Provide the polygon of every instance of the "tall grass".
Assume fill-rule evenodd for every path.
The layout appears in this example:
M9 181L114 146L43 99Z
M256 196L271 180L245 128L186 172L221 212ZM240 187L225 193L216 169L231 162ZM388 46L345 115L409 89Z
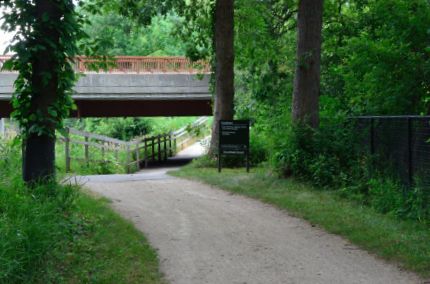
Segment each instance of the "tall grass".
M158 269L158 261L156 253L148 244L144 236L131 225L108 207L107 200L96 199L84 193L76 186L59 185L55 183L28 188L21 180L21 164L20 141L16 139L12 141L0 141L0 283L140 283L164 283Z
M1 141L0 156L0 282L11 283L31 283L41 271L44 261L49 253L55 249L59 242L71 236L72 227L68 217L72 213L77 193L76 188L69 186L61 186L53 183L28 189L23 183L20 176L20 161L19 140L8 141Z

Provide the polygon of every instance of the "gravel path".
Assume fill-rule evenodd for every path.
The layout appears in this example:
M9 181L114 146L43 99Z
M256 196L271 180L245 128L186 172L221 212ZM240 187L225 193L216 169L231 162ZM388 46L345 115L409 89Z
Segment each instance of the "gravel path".
M303 221L273 207L245 197L231 194L204 184L166 176L166 169L146 171L135 175L125 175L111 176L108 180L104 176L86 177L87 185L91 190L111 199L116 210L135 224L137 228L145 233L153 247L158 250L161 264L161 269L170 283L198 284L207 283L221 284L228 283L400 283L420 283L419 278L412 274L401 270L394 265L386 263L357 248L341 238L314 227Z

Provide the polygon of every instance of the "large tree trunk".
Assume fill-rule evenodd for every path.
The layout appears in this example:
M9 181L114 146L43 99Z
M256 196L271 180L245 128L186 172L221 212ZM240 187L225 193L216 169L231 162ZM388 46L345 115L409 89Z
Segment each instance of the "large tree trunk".
M217 0L215 8L215 42L216 64L216 80L215 84L216 90L214 106L214 120L212 130L212 134L210 150L211 155L217 153L218 146L219 124L219 120L229 120L233 119L234 111L234 27L234 0Z
M35 41L35 45L42 46L45 48L39 48L32 58L32 86L33 90L31 102L31 113L40 114L48 118L48 109L55 101L57 93L58 77L56 71L59 67L52 55L52 49L49 43L54 43L58 44L60 35L56 29L49 23L52 21L61 21L61 11L53 0L37 0L35 3L35 21L34 30L38 37ZM52 133L40 134L31 131L24 141L23 154L23 178L25 182L30 183L52 181L55 176L55 129L54 124L45 121L47 129ZM42 19L48 15L50 21L45 21ZM47 73L51 76L47 81L46 77Z
M292 113L294 122L305 123L314 128L318 127L319 123L319 103L320 81L321 46L322 38L321 34L322 30L323 0L300 0L298 14L298 35L296 72L295 76L293 98L293 108Z

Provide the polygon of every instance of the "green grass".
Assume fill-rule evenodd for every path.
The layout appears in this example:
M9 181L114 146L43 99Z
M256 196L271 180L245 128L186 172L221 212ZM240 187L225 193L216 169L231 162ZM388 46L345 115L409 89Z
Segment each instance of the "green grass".
M337 192L318 190L310 186L291 179L281 179L269 175L265 169L254 169L248 174L242 169L224 169L220 175L215 168L204 168L192 164L170 174L180 177L202 181L231 192L248 196L276 206L282 209L286 209L289 213L307 220L311 223L320 226L329 232L343 236L355 244L387 260L395 262L410 270L414 271L425 277L430 276L430 227L414 221L402 220L375 212L372 208L358 204L340 197Z
M126 173L126 152L122 150L118 152L118 160L114 151L107 149L103 156L100 149L93 147L89 147L89 154L90 160L88 164L85 162L84 146L71 143L70 145L71 167L70 172L73 174L85 175L102 174L117 174ZM56 141L56 168L59 173L65 173L66 164L65 159L65 146L63 142ZM75 138L75 140L83 140L81 139Z
M19 141L0 141L0 283L165 283L158 269L158 261L157 256L144 237L133 225L119 216L109 207L108 200L91 196L75 186L65 186L54 183L29 188L24 185L20 173L21 159Z
M77 201L77 209L78 217L74 237L58 247L51 254L45 272L38 282L43 283L51 282L58 283L165 283L158 269L158 259L156 253L149 245L145 238L130 222L126 221L108 207L109 200L103 199L98 199L82 193Z

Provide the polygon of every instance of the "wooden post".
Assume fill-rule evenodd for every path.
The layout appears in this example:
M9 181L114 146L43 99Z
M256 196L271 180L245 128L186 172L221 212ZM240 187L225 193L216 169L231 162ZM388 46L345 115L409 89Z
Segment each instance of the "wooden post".
M130 159L131 161L130 156L130 146L127 142L126 151L126 163L127 173L130 173L131 172L130 167L130 161L131 163Z
M104 143L102 143L101 151L103 164L105 162L105 158L104 160L105 154L105 150Z
M136 143L136 147L135 151L136 157L136 162L137 170L141 169L140 168L140 159L139 146L139 142L137 139Z
M172 145L172 135L173 134L169 133L169 156L171 157L173 156Z
M85 142L86 144L84 146L84 150L85 160L88 167L89 164L89 137L87 136L85 136Z
M151 157L152 155L152 160L154 163L155 159L155 137L151 137L151 143L152 141L151 149L152 147L152 152Z
M168 160L167 159L168 154L167 143L167 137L168 137L167 135L163 135L164 141L164 148L163 146L164 150L163 148L164 152L164 161Z
M70 139L69 128L66 128L65 133L65 170L66 172L70 172L71 168L70 157Z
M157 144L158 142L158 161L161 162L161 135L158 135Z
M147 144L147 138L145 138L144 141L144 167L147 168L148 166L148 159Z

